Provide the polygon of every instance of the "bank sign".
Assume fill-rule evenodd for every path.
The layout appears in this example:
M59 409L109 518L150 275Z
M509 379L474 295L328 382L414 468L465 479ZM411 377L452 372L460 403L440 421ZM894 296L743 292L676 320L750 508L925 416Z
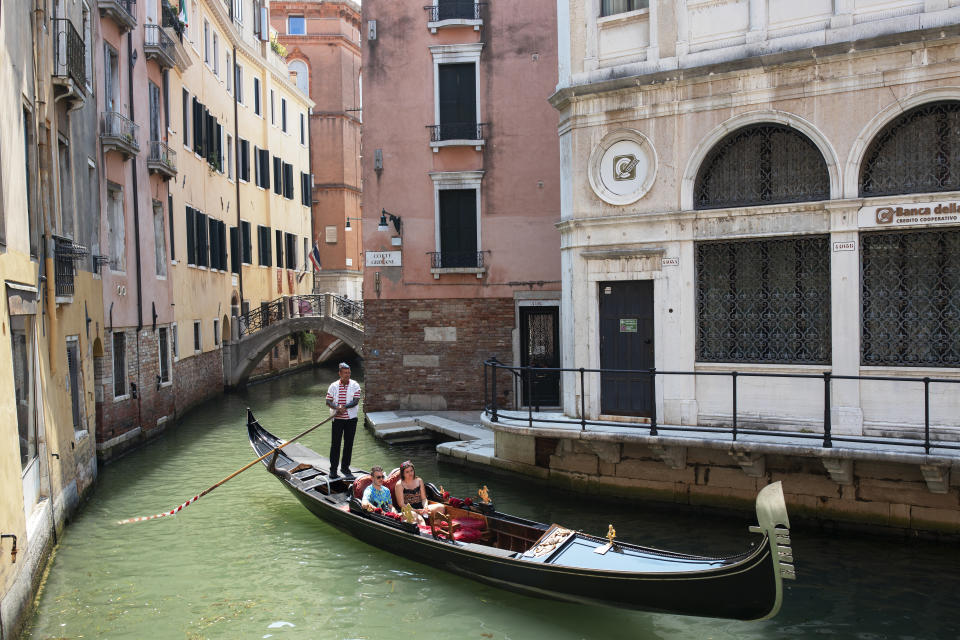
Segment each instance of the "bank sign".
M894 227L904 225L929 224L960 224L960 202L934 202L930 203L915 203L897 206L873 206L861 208L858 213L858 224L859 228L884 227Z

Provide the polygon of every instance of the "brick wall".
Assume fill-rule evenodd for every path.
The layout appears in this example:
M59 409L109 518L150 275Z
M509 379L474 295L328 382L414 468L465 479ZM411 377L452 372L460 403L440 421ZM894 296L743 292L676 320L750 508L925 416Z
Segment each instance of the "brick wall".
M512 362L512 333L515 321L514 302L511 298L487 299L364 300L365 333L364 351L365 407L367 411L406 409L433 410L479 410L483 401L483 361L493 355L504 362Z
M190 409L200 403L223 392L223 358L221 349L215 350L182 358L173 365L173 387L176 399L176 411L178 416L182 415Z

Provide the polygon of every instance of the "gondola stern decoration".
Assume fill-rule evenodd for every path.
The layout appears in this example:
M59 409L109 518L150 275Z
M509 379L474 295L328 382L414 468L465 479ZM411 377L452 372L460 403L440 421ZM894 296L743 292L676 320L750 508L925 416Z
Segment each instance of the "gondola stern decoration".
M783 591L782 579L796 579L790 534L790 526L781 482L777 481L763 488L756 497L756 508L758 525L749 527L751 532L763 534L767 537L773 563L776 588L776 598L775 603L769 614L762 619L772 618L778 613L782 603Z

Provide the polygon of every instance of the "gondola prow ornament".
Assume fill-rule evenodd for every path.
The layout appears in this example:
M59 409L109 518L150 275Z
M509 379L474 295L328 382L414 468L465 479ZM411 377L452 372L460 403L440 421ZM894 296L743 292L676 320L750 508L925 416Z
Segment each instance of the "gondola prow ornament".
M605 537L609 541L606 545L594 549L594 553L603 555L615 548L616 531L611 523L608 526L608 531Z

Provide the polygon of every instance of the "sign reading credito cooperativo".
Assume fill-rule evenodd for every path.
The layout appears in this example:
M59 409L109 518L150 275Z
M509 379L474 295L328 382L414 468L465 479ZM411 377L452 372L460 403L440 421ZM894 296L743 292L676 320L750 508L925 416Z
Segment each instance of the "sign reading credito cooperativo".
M904 225L929 224L960 224L960 202L952 202L913 203L904 205L895 205L862 207L858 213L858 224L859 228L872 227L892 227Z

